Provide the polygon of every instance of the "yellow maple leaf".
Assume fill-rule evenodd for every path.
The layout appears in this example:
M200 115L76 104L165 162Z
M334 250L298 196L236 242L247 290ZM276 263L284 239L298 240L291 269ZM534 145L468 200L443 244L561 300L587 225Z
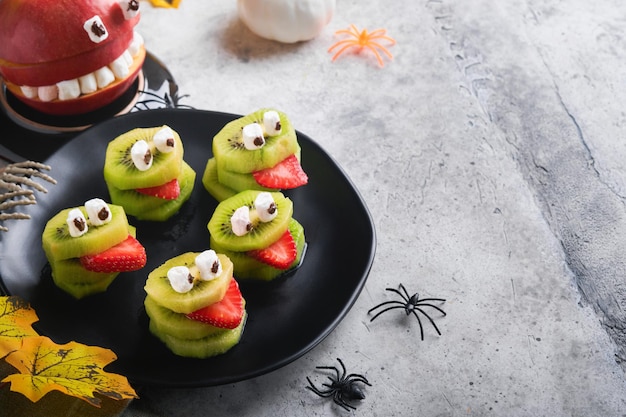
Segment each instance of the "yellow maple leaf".
M32 328L32 323L39 320L34 310L30 307L29 303L16 296L2 296L0 299L0 359L9 353L20 348L23 338L37 335L36 331Z
M149 1L154 7L171 8L178 8L179 5L182 0L149 0Z
M57 390L85 401L96 407L100 407L100 399L94 396L94 392L116 400L124 399L139 398L124 376L105 372L103 368L118 357L110 350L95 346L89 346L74 342L70 342L64 345L58 345L45 336L25 337L20 349L12 352L4 359L19 371L7 377L0 382L11 382L11 391L21 393L35 403L47 393L53 390Z

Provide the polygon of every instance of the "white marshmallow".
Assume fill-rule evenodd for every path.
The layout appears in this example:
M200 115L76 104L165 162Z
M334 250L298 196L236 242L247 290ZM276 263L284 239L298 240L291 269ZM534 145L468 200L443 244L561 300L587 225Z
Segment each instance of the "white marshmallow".
M143 140L138 140L140 141L135 142L131 148L131 157L134 164L137 169L141 171L145 171L149 169L152 165L153 161L153 156L149 146L147 142Z
M153 137L153 141L156 147L160 152L167 153L173 151L175 147L175 143L174 134L171 128L167 126L163 127L157 131Z
M265 143L265 141L262 127L257 123L253 123L245 126L242 131L242 138L245 148L249 150L255 150L261 148Z
M40 100L44 102L48 102L57 99L58 95L58 88L55 84L50 86L44 86L38 87L37 94Z
M98 88L103 88L115 81L115 76L109 68L105 66L95 71L95 75L97 83Z
M108 32L101 19L100 16L96 15L86 21L83 26L84 29L87 33L92 42L97 43L104 41L108 36Z
M129 46L128 50L132 57L137 56L141 48L144 43L144 39L142 37L138 32L134 32L133 40L132 40L130 45Z
M181 293L185 293L190 291L193 287L193 278L190 274L190 270L184 266L176 266L169 269L167 273L167 277L172 287L176 292Z
M129 66L126 61L123 54L110 63L109 67L117 79L123 79L127 77L130 73Z
M123 12L125 20L128 20L133 18L139 14L139 0L121 0L117 2Z
M133 58L128 49L123 52L122 56L124 60L129 67L131 66L133 62Z
M90 72L89 74L79 77L78 82L79 80L80 90L82 94L87 94L95 92L98 88L95 74Z
M274 136L280 134L282 129L279 114L274 110L265 112L263 117L263 121L265 132L268 136Z
M88 232L88 227L87 222L81 210L77 208L73 208L75 209L70 210L67 217L66 222L68 226L69 230L70 236L75 237L79 237Z
M79 97L81 93L80 87L78 79L74 79L70 80L67 80L57 83L58 93L58 98L61 100L67 100L74 99Z
M272 196L269 192L261 192L256 196L254 203L255 208L260 220L263 222L268 222L274 219L278 215L278 210L274 200Z
M25 97L32 99L38 98L37 97L37 92L38 88L36 87L22 86L20 88Z
M206 250L201 253L195 258L195 263L200 273L200 277L202 280L207 281L214 279L221 275L222 271L222 266L216 253L214 250Z
M238 236L243 236L248 233L249 229L251 226L250 212L248 206L242 206L236 210L233 214L231 218L231 227L234 234Z
M108 223L112 220L112 214L110 209L108 205L104 200L98 198L94 198L85 202L84 205L87 212L88 218L91 225L98 226Z

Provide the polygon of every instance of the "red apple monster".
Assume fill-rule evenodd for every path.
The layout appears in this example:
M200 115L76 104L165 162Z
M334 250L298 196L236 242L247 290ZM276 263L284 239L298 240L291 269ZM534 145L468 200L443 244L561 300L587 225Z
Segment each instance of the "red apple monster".
M134 30L139 18L139 0L0 0L0 73L9 91L28 106L45 113L55 115L74 115L86 113L100 108L112 102L127 90L136 79L144 61L146 53L141 37Z

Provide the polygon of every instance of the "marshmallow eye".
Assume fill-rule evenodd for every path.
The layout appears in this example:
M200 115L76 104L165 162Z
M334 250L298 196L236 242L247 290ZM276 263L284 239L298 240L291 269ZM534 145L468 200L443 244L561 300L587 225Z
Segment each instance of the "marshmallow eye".
M93 43L99 43L105 40L108 36L108 32L105 26L100 17L101 16L96 15L86 21L83 26L84 29Z
M134 164L137 169L141 171L146 171L152 166L153 160L153 156L150 147L147 142L143 140L138 140L131 148L131 157Z
M138 15L139 11L139 0L120 0L118 3L123 13L126 20L129 20L133 18Z
M70 236L75 237L79 237L83 235L88 232L88 227L86 219L84 215L80 209L76 208L69 211L66 221L69 230Z
M265 141L263 129L260 124L256 123L252 123L243 127L242 134L242 138L244 146L248 150L254 150L259 149L265 145Z

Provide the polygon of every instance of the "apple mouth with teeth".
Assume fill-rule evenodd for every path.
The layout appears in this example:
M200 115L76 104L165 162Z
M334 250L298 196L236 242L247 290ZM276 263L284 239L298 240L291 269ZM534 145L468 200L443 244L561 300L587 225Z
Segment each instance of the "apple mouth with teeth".
M139 0L30 0L0 0L0 73L8 90L18 99L28 106L46 114L57 115L79 115L99 109L113 102L129 89L137 78L144 62L146 53L142 38L134 29L140 19Z

